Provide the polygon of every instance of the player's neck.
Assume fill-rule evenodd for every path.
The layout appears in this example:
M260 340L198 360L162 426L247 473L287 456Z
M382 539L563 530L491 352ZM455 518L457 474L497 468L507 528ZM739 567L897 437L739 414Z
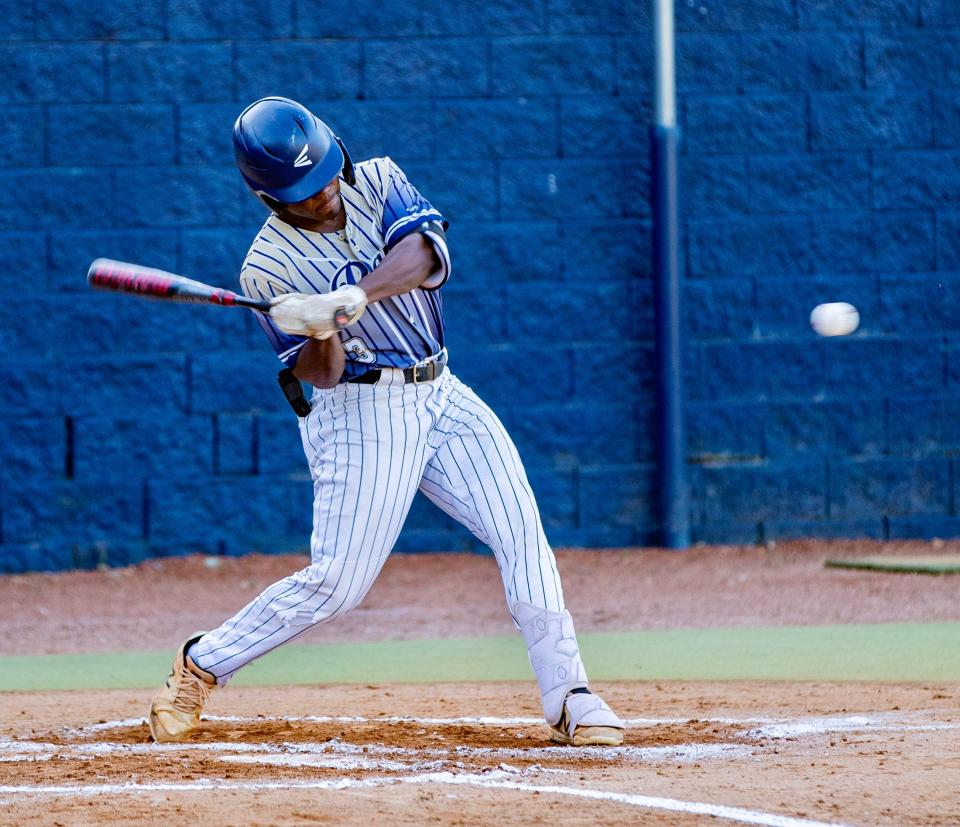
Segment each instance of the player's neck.
M330 233L339 231L345 228L346 224L346 212L342 208L334 220L321 221L291 214L287 211L282 211L277 215L282 221L296 227L310 231L320 233Z

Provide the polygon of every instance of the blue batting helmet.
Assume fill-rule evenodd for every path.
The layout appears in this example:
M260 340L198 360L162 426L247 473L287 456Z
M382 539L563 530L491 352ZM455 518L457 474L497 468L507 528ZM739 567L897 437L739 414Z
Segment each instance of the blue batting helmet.
M352 165L343 145L329 127L298 102L282 97L268 97L259 100L247 107L236 120L233 131L233 139L237 164L247 185L271 206L300 202L317 194L347 166L347 177L352 177Z

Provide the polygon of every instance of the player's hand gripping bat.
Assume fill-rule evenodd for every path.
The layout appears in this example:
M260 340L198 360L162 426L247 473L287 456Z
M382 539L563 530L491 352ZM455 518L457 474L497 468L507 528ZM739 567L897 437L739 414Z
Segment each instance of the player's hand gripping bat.
M349 286L327 294L316 295L288 294L268 300L254 299L175 274L134 264L99 257L89 266L87 277L88 282L92 287L175 301L246 307L270 314L279 328L291 334L323 339L355 322L363 312L366 304L366 294L359 287Z

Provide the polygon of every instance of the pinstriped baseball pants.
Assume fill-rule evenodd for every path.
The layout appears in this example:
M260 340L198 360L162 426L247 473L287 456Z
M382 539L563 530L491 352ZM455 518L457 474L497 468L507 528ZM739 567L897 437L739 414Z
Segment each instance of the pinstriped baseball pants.
M234 616L194 644L189 654L222 684L242 666L321 623L344 614L359 603L371 587L395 543L417 490L493 549L510 607L519 600L553 612L564 611L563 596L553 552L546 540L536 502L515 447L497 417L471 390L448 371L434 382L404 385L401 371L385 370L376 385L346 384L315 392L313 412L299 422L314 485L314 503L310 566L274 584Z

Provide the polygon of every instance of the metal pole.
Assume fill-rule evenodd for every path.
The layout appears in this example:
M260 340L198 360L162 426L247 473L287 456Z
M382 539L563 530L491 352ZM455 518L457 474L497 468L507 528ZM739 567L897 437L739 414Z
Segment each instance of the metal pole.
M654 0L655 78L655 116L651 133L653 244L656 361L657 365L657 397L658 451L660 478L659 495L659 514L663 546L675 549L689 548L689 505L683 401L683 350L681 292L679 273L679 237L677 161L678 141L676 109L673 0Z
M655 66L655 82L654 86L655 102L654 125L675 128L676 124L675 59L674 13L673 0L654 0L655 24L654 28Z

